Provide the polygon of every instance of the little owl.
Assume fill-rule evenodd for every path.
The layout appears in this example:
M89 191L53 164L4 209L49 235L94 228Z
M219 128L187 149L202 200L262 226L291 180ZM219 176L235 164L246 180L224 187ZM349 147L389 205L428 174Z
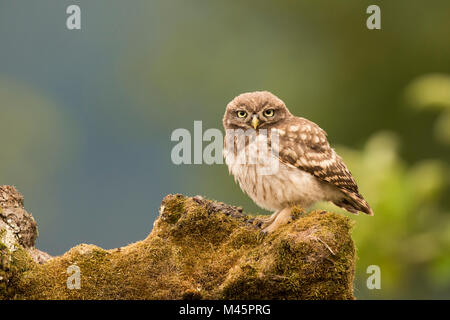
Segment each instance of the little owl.
M304 118L292 115L281 100L268 91L258 92L244 93L234 98L227 106L223 121L226 131L224 153L226 164L240 186L259 207L276 212L263 224L264 232L271 232L281 224L287 223L290 218L290 208L296 204L306 208L319 201L329 201L353 213L363 212L373 216L372 210L359 192L357 184L343 161L330 146L326 138L326 133L316 124ZM261 154L261 140L267 150L265 161L253 161L256 153ZM261 170L269 164L276 169L268 173ZM244 142L240 144L236 140L244 133Z

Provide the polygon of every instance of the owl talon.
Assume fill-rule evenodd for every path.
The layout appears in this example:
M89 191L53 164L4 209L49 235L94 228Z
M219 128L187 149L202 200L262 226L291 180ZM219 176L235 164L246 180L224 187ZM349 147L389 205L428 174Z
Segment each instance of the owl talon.
M268 232L267 230L260 230L258 234L258 240L262 240L267 236Z

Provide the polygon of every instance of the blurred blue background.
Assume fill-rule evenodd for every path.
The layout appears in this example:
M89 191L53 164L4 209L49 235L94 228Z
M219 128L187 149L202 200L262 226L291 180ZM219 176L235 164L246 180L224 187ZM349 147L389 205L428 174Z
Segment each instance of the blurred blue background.
M375 217L355 217L354 237L359 256L354 294L359 298L450 298L450 200L449 196L450 122L450 1L354 1L338 2L330 0L308 1L114 1L0 0L0 184L14 185L24 194L26 208L33 214L39 225L38 248L57 256L78 243L92 243L108 249L123 246L146 237L151 230L161 200L168 193L197 194L244 207L247 212L264 212L241 192L224 165L173 165L170 158L172 131L177 128L193 129L193 120L203 120L203 128L222 128L221 120L227 103L239 93L266 89L279 96L294 114L305 117L317 123L328 132L330 142L343 157L359 183L362 192L374 209ZM367 290L365 269L371 264L381 266L382 290ZM66 7L75 3L81 7L81 30L69 31L66 27ZM366 8L373 3L381 6L382 30L368 30ZM342 212L327 204L318 205Z

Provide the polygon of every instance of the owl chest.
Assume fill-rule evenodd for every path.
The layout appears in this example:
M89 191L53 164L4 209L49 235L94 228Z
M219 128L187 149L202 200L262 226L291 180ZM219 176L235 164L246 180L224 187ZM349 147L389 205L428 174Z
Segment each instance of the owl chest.
M279 166L279 160L268 150L267 145L264 151L260 141L253 141L240 148L235 145L233 151L225 147L224 154L225 160L231 174L232 173L243 189L248 193L255 189L253 193L259 191L255 188L250 188L250 185L255 185L259 183L268 183L266 177L275 173Z
M298 204L306 207L317 201L322 200L328 196L325 193L324 185L316 178L310 174L299 169L288 166L281 162L274 155L269 153L263 158L252 159L251 154L255 153L256 145L248 144L244 149L231 152L224 151L225 160L230 172L238 183L243 191L247 193L253 201L261 207L268 210L280 210L289 205Z
M234 157L227 157L227 164L231 173L243 191L249 195L255 203L262 207L273 211L278 206L276 203L272 203L274 198L273 195L275 193L277 181L273 176L263 175L260 174L260 170L264 168L257 164L242 164L235 161Z

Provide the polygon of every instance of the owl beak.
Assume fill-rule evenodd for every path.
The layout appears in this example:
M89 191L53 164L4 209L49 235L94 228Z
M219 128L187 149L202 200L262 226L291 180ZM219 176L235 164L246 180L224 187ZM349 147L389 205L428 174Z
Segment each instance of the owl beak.
M259 124L259 120L257 115L253 115L253 117L251 123L255 130L256 130Z

